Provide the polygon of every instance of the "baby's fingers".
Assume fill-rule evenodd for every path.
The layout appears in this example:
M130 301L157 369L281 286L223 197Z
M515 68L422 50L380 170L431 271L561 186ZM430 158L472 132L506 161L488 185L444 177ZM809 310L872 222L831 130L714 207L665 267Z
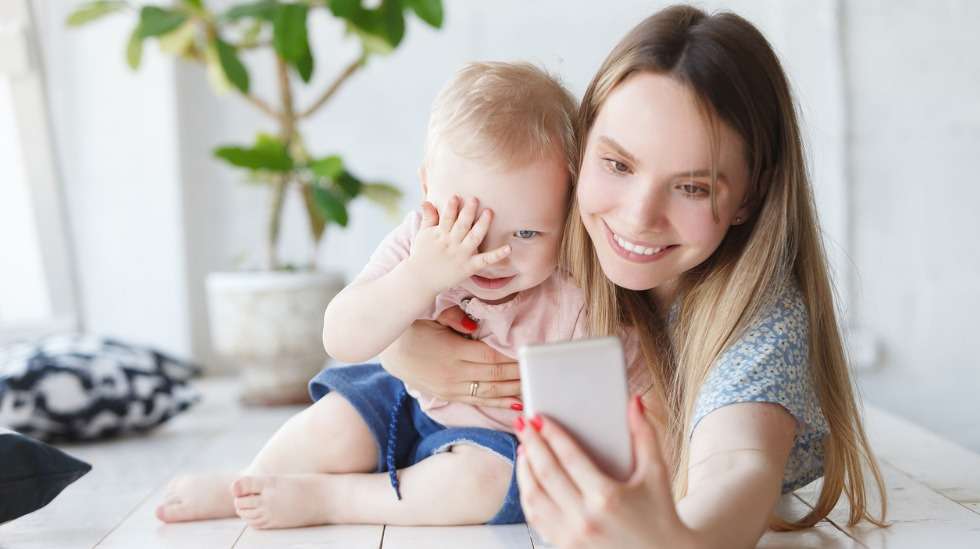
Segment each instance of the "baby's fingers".
M477 272L489 265L500 261L510 255L511 251L510 245L504 245L491 251L473 256L470 260L470 266L473 272Z
M439 227L443 234L450 234L450 232L459 212L459 200L458 196L454 195L448 199L444 208L440 213L439 220Z
M463 245L475 250L482 242L488 231L492 217L492 213L490 209L485 209L477 220L472 226L462 241Z
M437 225L439 221L439 215L437 210L433 204L427 201L422 203L422 219L420 228L429 228Z
M476 217L476 213L478 208L478 200L475 198L466 199L454 224L451 233L454 242L460 242L464 240L473 224Z

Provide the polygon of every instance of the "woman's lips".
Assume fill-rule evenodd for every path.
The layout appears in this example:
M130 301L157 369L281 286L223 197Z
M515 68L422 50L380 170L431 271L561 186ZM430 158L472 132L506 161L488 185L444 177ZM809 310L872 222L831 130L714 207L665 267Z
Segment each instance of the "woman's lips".
M604 221L601 221L607 238L607 241L616 254L629 261L639 263L646 263L656 261L662 258L678 245L670 245L664 246L656 253L649 255L626 249L618 242L615 234Z
M485 289L500 289L507 285L516 275L508 276L510 277L492 278L488 278L476 275L471 276L471 280L478 286Z

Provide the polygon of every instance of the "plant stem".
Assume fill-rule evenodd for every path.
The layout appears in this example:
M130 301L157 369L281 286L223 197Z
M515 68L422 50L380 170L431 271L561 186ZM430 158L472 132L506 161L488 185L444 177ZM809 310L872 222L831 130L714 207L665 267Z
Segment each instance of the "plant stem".
M240 92L240 95L255 106L260 110L277 121L281 123L282 115L274 110L270 105L260 98L254 95Z
M278 270L280 266L278 256L278 245L284 200L293 175L288 173L283 175L273 185L273 189L267 245L268 250L268 265L271 270ZM288 151L296 130L296 117L294 112L291 86L287 66L284 60L277 54L276 63L282 107L281 115L279 118L281 139Z
M328 87L325 91L310 107L303 111L298 116L299 119L307 118L313 114L335 94L343 83L353 75L359 69L364 66L367 58L367 53L362 53L359 57L350 63L337 77Z

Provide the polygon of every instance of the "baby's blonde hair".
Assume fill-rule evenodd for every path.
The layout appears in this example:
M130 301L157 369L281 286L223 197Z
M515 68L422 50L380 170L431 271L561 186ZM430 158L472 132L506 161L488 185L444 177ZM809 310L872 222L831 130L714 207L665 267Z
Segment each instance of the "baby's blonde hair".
M575 173L577 154L574 125L577 109L576 101L555 77L529 63L473 62L462 67L439 93L432 107L425 146L425 161L427 166L440 148L448 146L457 154L467 158L485 160L509 166L522 166L553 154L561 154L571 175Z

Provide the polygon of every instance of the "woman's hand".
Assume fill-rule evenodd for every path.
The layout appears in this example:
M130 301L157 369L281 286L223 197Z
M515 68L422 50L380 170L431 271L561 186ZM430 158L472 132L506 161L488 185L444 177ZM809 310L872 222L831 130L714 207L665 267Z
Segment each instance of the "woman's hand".
M518 365L512 359L499 353L484 343L464 338L456 332L469 333L476 329L476 324L457 306L442 313L436 322L422 320L414 322L381 356L384 368L410 386L443 400L468 403L483 406L513 408L520 403L520 386ZM470 395L475 387L475 396Z
M670 478L655 431L645 416L641 401L636 397L629 407L629 419L634 456L634 470L628 480L620 482L600 471L575 440L554 421L540 416L527 420L520 418L516 425L521 445L518 452L517 475L523 509L527 522L550 542L562 548L585 547L647 548L656 547L693 547L693 533L680 521L671 492Z

